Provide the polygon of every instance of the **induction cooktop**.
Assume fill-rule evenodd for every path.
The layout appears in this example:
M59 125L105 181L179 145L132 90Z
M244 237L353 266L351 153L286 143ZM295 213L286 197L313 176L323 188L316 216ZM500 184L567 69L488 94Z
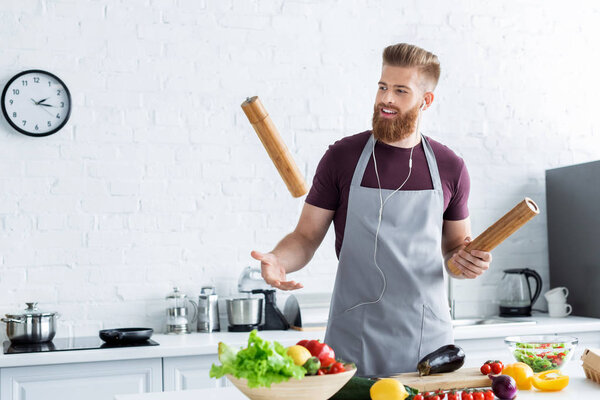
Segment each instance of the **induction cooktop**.
M6 341L3 344L4 354L16 354L38 352L63 351L80 350L113 348L130 347L158 346L158 343L150 339L143 342L112 344L106 343L98 337L70 337L68 338L56 338L50 342L31 344L16 344Z

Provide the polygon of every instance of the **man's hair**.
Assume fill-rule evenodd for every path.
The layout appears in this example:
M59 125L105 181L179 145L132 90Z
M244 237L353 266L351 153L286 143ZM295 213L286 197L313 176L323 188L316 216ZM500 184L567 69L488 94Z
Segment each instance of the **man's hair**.
M424 78L423 82L423 88L427 91L433 91L437 85L440 74L440 62L436 55L421 48L407 43L398 43L400 44L391 45L385 48L383 52L383 64L386 65L404 67L416 67Z

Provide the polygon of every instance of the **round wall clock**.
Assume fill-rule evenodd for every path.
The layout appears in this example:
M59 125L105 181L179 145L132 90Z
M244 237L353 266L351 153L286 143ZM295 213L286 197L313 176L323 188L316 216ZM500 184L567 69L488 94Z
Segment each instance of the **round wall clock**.
M48 136L60 130L68 121L71 109L71 97L68 88L58 77L51 73L40 70L28 70L19 73L10 79L4 88L0 101L3 114L11 126L20 133L35 137Z

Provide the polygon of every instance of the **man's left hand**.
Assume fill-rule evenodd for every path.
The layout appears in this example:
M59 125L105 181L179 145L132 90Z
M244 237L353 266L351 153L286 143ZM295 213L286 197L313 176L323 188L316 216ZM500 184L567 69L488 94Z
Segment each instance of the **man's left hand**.
M492 256L490 252L475 250L465 251L464 249L472 240L467 236L463 245L453 254L451 258L461 271L463 277L469 279L474 279L483 274L489 267L492 260Z

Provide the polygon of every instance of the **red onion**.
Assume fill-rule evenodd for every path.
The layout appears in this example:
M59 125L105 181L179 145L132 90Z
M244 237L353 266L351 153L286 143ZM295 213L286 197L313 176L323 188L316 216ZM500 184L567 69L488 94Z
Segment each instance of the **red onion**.
M501 400L511 400L516 398L517 388L515 380L511 377L507 375L487 375L492 381L491 387L494 394L497 397Z

